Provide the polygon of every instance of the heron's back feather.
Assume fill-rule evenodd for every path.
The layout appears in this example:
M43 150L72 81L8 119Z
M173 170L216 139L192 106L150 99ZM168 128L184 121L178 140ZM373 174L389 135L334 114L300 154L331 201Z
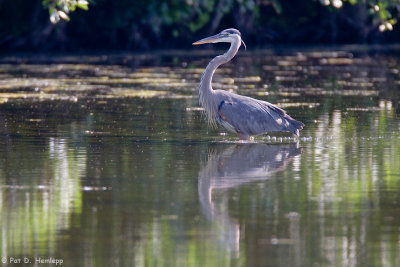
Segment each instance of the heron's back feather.
M240 133L247 136L252 136L262 134L268 132L287 131L299 136L299 132L303 127L303 123L297 121L291 117L283 110L276 106L275 106L268 102L219 90L215 90L216 94L220 100L220 109L219 107L220 121L221 125L230 130L234 128L236 132ZM227 122L232 127L226 127Z

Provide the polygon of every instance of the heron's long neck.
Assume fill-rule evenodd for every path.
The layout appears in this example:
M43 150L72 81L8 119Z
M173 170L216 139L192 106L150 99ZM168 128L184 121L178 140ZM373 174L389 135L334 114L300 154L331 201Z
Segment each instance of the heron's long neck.
M199 97L200 103L204 108L208 116L209 121L212 125L216 119L212 116L216 116L217 110L213 110L217 107L213 102L214 98L212 96L214 90L212 88L212 80L214 73L219 66L230 61L236 54L241 44L241 40L238 39L232 42L230 47L228 51L222 55L216 56L218 57L213 58L207 66L203 74L200 82L199 93Z
M228 51L222 55L213 58L207 66L204 72L200 83L199 92L200 94L209 92L209 93L213 91L212 86L212 79L216 69L221 65L226 63L230 61L236 54L241 44L241 40L237 40L234 42L232 42L230 47Z

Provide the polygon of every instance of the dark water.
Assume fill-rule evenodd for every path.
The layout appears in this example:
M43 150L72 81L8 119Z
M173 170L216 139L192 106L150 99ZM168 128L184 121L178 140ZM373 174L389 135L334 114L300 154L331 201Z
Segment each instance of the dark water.
M61 57L3 57L0 61L0 242L2 260L11 267L18 260L40 265L40 260L62 260L65 266L400 266L400 124L398 103L400 98L400 58L397 50L380 51L339 49L330 51L313 50L273 52L269 51L241 52L238 58L217 72L214 86L276 103L306 125L299 139L286 135L259 136L253 143L238 143L235 136L226 134L222 129L208 129L198 105L197 87L203 69L214 52L189 53L175 52L171 54Z

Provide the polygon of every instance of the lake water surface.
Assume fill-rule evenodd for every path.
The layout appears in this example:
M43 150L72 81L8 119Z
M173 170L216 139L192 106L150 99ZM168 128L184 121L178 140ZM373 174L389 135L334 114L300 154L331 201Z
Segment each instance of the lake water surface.
M306 124L298 139L286 134L259 136L254 142L242 143L222 129L209 129L198 104L198 85L202 72L215 51L187 52L161 52L154 55L47 56L2 56L0 60L0 244L2 262L11 267L17 259L39 265L45 259L62 260L65 266L400 266L400 50L373 50L361 48L341 48L328 50L241 51L235 60L219 69L214 78L214 87L269 101L287 110L291 116Z

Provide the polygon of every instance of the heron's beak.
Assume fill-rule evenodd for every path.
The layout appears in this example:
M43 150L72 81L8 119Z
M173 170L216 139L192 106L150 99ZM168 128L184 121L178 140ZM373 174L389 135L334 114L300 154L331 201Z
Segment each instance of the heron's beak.
M211 36L200 40L193 43L191 44L194 45L198 45L210 43L214 43L220 41L218 40L222 38L223 36L224 38L224 35L218 34Z

